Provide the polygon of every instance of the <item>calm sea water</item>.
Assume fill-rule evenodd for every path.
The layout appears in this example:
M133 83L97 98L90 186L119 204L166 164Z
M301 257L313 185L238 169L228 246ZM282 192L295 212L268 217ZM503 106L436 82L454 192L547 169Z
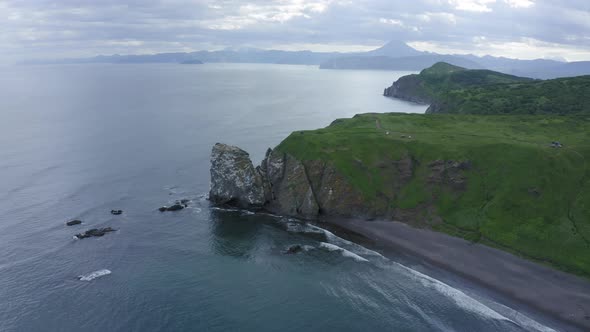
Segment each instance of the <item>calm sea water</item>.
M53 66L1 68L0 83L0 331L440 331L521 331L547 328L490 301L449 286L367 248L312 225L279 217L210 208L205 198L209 185L209 152L215 142L233 143L249 151L257 163L268 147L276 145L293 130L323 127L335 119L365 112L423 112L426 108L381 97L382 89L404 73L368 71L323 71L307 66L208 64L198 66L176 65L109 65ZM74 241L73 235L85 229L108 226L119 230L101 237ZM191 199L190 208L176 213L159 213L156 208L183 198ZM85 282L76 278L104 268L113 273ZM291 244L305 245L306 251L296 255L281 254ZM76 217L84 224L67 228L63 223ZM111 216L110 209L124 209L122 216Z

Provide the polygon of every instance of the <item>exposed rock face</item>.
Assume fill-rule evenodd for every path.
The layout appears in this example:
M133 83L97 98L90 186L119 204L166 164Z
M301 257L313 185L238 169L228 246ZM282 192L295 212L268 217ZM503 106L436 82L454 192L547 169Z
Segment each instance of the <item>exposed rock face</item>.
M467 170L471 168L471 163L468 161L457 162L459 161L451 161L437 160L432 162L428 165L431 171L427 181L431 184L446 184L457 190L461 190L465 188L466 182L466 178L462 171Z
M444 113L446 110L445 106L442 104L438 102L435 102L431 104L430 105L425 112L425 113L429 114L440 113Z
M400 218L411 215L423 216L426 210L429 220L436 220L436 211L432 210L429 202L413 210L404 210L394 207L391 203L402 188L414 179L416 166L420 163L410 156L397 160L391 160L375 165L382 174L395 174L388 193L377 193L377 197L369 201L352 185L348 179L329 163L319 160L301 161L290 155L269 148L261 165L255 168L246 152L238 148L218 143L213 148L211 159L211 183L210 200L217 205L227 205L250 209L263 209L273 213L304 218L314 218L321 215L370 218ZM462 172L471 168L471 163L467 161L462 162L438 160L428 163L428 174L427 183L433 186L446 186L458 191L464 190L466 186L466 177ZM372 169L356 159L354 166L370 174Z
M417 75L409 75L400 78L389 87L384 90L384 96L396 98L404 100L421 104L431 104L433 101L429 96L425 95L421 92L423 90L421 86L423 80Z
M211 184L209 198L214 204L226 204L236 206L242 208L261 208L266 202L263 179L260 173L253 165L248 153L243 150L233 146L218 143L212 148L211 161Z
M267 200L267 209L273 212L290 215L296 215L306 217L315 217L319 212L319 207L315 196L307 175L305 167L300 161L287 154L282 154L269 150L266 157L259 168L264 179L266 191L265 196Z

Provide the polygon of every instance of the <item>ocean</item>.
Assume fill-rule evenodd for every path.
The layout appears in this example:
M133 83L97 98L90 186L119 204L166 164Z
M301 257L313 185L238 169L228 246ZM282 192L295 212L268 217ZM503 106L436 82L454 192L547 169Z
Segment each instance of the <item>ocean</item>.
M474 331L553 331L547 326L499 303L474 287L435 278L442 273L394 252L385 252L322 225L277 216L211 207L207 200L211 146L217 142L236 145L250 152L254 163L259 163L268 147L274 147L293 131L325 127L336 119L369 112L423 113L427 107L381 97L382 90L406 72L329 70L306 66L242 64L177 65L173 64L101 65L21 66L1 68L0 83L0 254L0 331ZM100 237L77 240L73 235L101 226L117 229ZM191 200L183 211L160 213L158 208L181 199ZM305 250L289 256L283 251L298 243ZM81 219L82 225L65 226L72 219ZM121 215L111 215L112 208L124 210Z

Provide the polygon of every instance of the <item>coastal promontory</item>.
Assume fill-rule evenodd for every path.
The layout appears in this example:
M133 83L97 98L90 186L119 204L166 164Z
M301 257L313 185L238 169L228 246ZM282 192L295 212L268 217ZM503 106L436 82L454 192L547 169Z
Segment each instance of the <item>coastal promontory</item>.
M590 147L587 142L590 129L590 120L583 116L489 115L485 116L436 114L416 115L390 113L386 114L362 114L350 119L340 119L323 129L294 132L274 149L269 149L261 165L255 168L246 152L235 147L218 144L213 147L212 156L210 200L215 203L303 218L340 217L367 220L396 220L422 228L428 228L496 247L582 275L590 275L590 183Z

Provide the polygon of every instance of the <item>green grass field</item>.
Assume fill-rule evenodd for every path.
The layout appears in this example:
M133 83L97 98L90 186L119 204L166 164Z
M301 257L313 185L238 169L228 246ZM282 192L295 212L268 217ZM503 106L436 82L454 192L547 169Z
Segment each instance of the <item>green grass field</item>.
M474 241L479 241L586 277L590 276L590 138L590 115L567 116L549 115L460 115L442 114L420 115L396 114L362 114L350 119L341 119L324 129L294 132L279 145L278 149L291 154L301 160L323 160L335 166L363 196L367 204L373 204L377 197L391 197L385 204L398 209L415 209L430 204L441 221L430 224L432 228ZM444 185L433 186L427 183L430 163L438 159L460 161L469 160L473 166L465 172L467 184L464 190L454 190ZM396 186L398 173L381 171L379 165L409 157L416 161L412 178L401 186ZM564 148L550 148L551 141L560 141Z

